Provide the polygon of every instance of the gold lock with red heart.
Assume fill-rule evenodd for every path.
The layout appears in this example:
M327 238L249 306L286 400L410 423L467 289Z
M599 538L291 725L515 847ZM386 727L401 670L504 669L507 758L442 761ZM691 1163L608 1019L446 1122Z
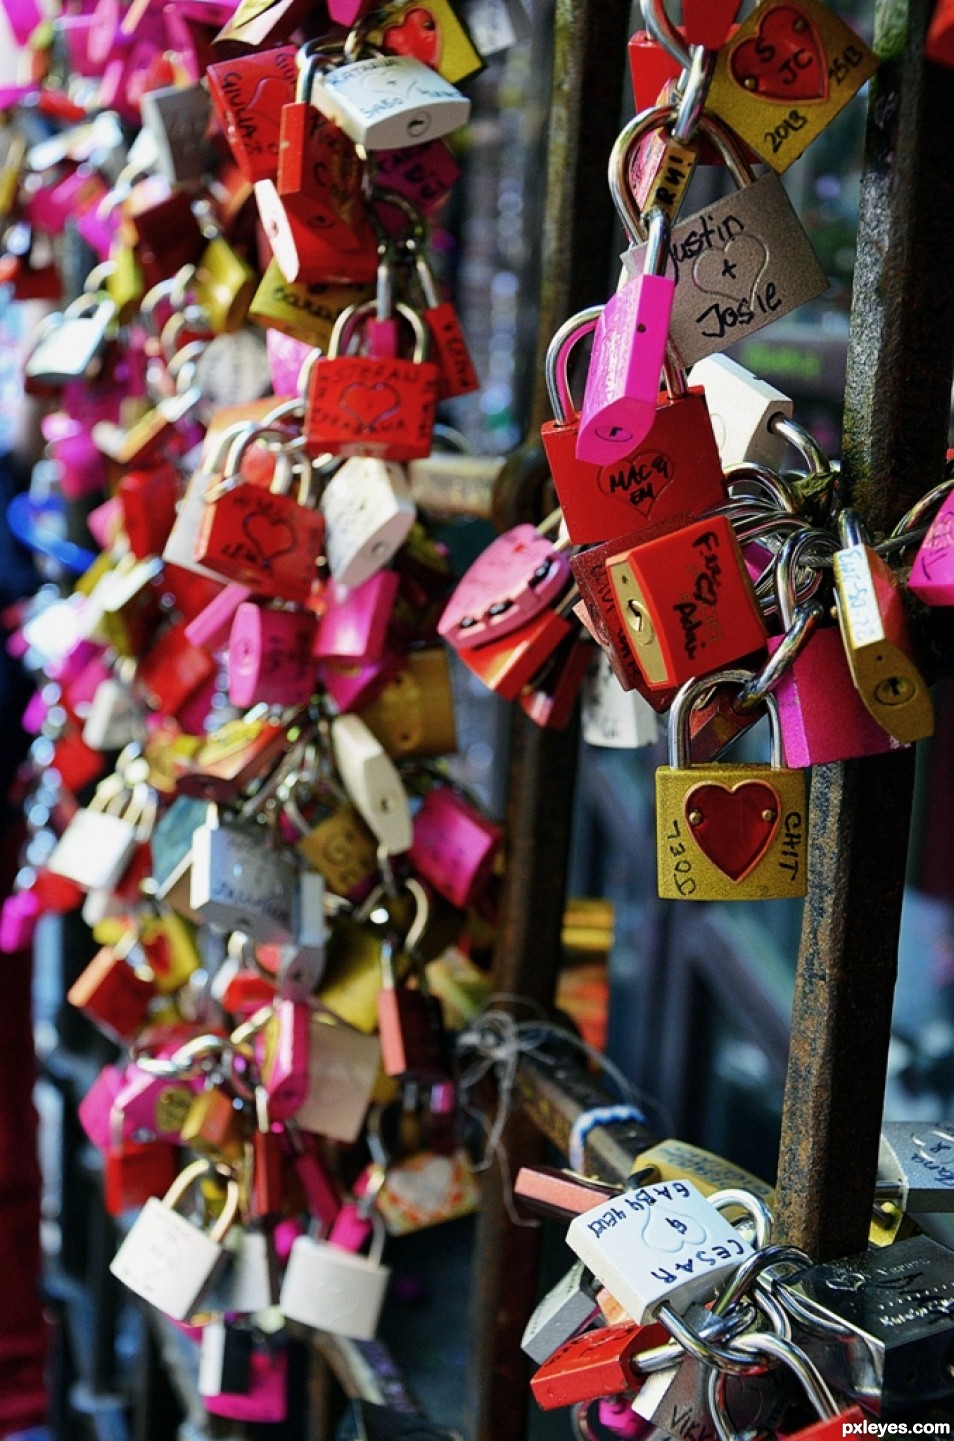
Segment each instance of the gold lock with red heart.
M765 699L771 734L771 764L690 764L689 719L695 702L717 686L743 686L753 678L747 670L726 670L687 682L677 694L669 715L669 765L656 770L658 890L662 898L701 900L764 900L806 895L806 798L804 772L782 766L781 739L776 702L771 694Z

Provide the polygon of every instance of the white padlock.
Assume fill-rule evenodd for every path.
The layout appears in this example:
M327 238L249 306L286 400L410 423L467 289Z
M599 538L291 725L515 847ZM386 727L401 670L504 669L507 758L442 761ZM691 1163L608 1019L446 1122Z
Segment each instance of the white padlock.
M251 1315L267 1309L278 1302L278 1266L272 1237L262 1228L248 1227L232 1227L225 1243L232 1260L207 1296L206 1303L210 1310Z
M114 774L100 784L89 806L76 812L54 848L47 863L49 871L66 877L85 890L113 890L127 870L140 843L148 839L156 813L156 798L149 786L137 785L129 789L121 777Z
M387 855L401 854L409 850L413 842L413 828L408 798L398 771L380 743L360 717L350 714L335 718L331 725L331 737L335 763L350 801L378 839L379 845Z
M382 55L329 69L315 78L310 98L313 105L340 126L350 138L368 150L401 148L434 140L466 124L472 103L441 75L416 58L403 55Z
M353 456L346 461L328 483L319 503L326 522L326 556L334 581L350 588L358 587L386 566L406 539L416 519L416 511L404 469L399 465L368 456Z
M781 468L787 445L787 440L769 425L775 414L791 419L794 404L790 398L726 355L715 354L698 361L688 373L689 386L703 386L723 469L742 462L754 462L776 471Z
M280 1305L286 1317L311 1327L355 1340L374 1339L391 1271L381 1264L385 1229L376 1216L371 1252L366 1256L309 1236L300 1236L293 1242L281 1290Z
M283 852L266 848L263 835L232 824L220 826L213 806L210 817L193 832L190 883L190 906L208 923L243 932L259 943L284 944L292 940L298 873L294 864Z
M193 1185L215 1169L202 1159L187 1166L161 1200L155 1197L148 1198L110 1265L110 1270L125 1286L174 1320L183 1321L199 1311L206 1295L229 1264L232 1257L223 1242L238 1213L239 1191L236 1182L229 1180L225 1205L211 1230L206 1232L175 1210Z
M634 749L655 744L659 738L658 715L638 691L624 692L605 654L599 650L586 674L581 692L581 714L582 736L587 744L600 748Z

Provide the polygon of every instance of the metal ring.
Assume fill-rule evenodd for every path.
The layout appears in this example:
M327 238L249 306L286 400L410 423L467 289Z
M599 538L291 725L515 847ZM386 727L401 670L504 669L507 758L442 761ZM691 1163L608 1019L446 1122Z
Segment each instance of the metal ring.
M769 1368L742 1352L728 1346L708 1341L692 1328L684 1318L676 1313L670 1305L664 1304L658 1308L657 1318L680 1344L685 1352L707 1367L716 1367L721 1371L742 1375L760 1374Z
M718 52L707 50L702 45L691 49L687 77L680 96L678 113L671 132L674 140L681 144L691 143L698 128L718 59Z
M807 1253L796 1247L782 1243L775 1243L758 1250L739 1264L732 1276L713 1303L711 1308L714 1315L723 1315L740 1300L745 1297L765 1270L783 1263L795 1265L802 1269L810 1266L812 1262Z
M737 1207L746 1211L752 1221L755 1233L755 1245L760 1250L770 1244L773 1225L773 1215L768 1205L753 1193L740 1187L727 1187L711 1193L706 1198L709 1205L721 1212L730 1207Z
M691 63L691 53L682 36L671 20L661 0L642 0L642 12L647 31L651 37L666 50L679 65L682 70L689 70Z
M795 620L780 639L779 644L762 669L749 684L744 686L735 702L736 708L744 713L761 705L769 694L776 689L779 683L801 653L826 615L825 607L819 602L811 601L797 608Z

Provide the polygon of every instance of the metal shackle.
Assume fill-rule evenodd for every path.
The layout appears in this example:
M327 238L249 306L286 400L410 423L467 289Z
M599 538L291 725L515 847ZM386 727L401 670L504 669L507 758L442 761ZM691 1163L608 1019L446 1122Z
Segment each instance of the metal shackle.
M711 689L720 685L734 685L744 688L755 679L754 672L742 669L728 669L692 679L684 683L675 696L670 710L668 744L668 763L671 769L685 770L691 767L691 749L689 725L691 711L697 700ZM773 770L784 769L781 729L777 702L773 694L764 697L770 726L770 763Z
M545 366L545 376L548 395L554 416L558 423L564 424L577 413L574 408L568 380L568 359L571 351L578 341L595 330L603 310L603 306L592 306L570 317L557 331L552 338L547 351Z

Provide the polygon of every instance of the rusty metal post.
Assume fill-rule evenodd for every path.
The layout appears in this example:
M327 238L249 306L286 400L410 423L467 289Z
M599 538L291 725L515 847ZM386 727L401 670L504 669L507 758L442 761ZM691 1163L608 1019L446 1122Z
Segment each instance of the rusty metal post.
M548 414L542 364L550 337L568 315L610 293L615 216L606 183L606 166L619 126L630 5L627 0L556 0L552 93L541 265L542 279L535 392L527 431L533 437ZM508 790L508 851L494 989L549 1005L553 998L559 954L576 764L577 734L573 725L565 733L539 729L517 711L513 725ZM536 1231L514 1227L506 1211L503 1178L494 1167L487 1174L476 1245L470 1352L470 1434L474 1441L520 1441L526 1427L529 1370L519 1342L536 1298L539 1240ZM512 1170L540 1158L543 1141L527 1118L514 1113L502 1140ZM526 465L529 449L522 447L510 474L503 475L501 489L525 487L534 465Z
M817 768L813 778L809 851L809 884L796 981L778 1182L781 1236L823 1260L865 1249L870 1221L885 1083L914 775L912 751ZM923 44L933 0L889 0L878 9L875 45L886 61L871 86L849 356L844 432L844 472L847 488L874 533L884 533L942 473L949 417L954 339L954 172L949 151L954 127L954 73L923 62Z

